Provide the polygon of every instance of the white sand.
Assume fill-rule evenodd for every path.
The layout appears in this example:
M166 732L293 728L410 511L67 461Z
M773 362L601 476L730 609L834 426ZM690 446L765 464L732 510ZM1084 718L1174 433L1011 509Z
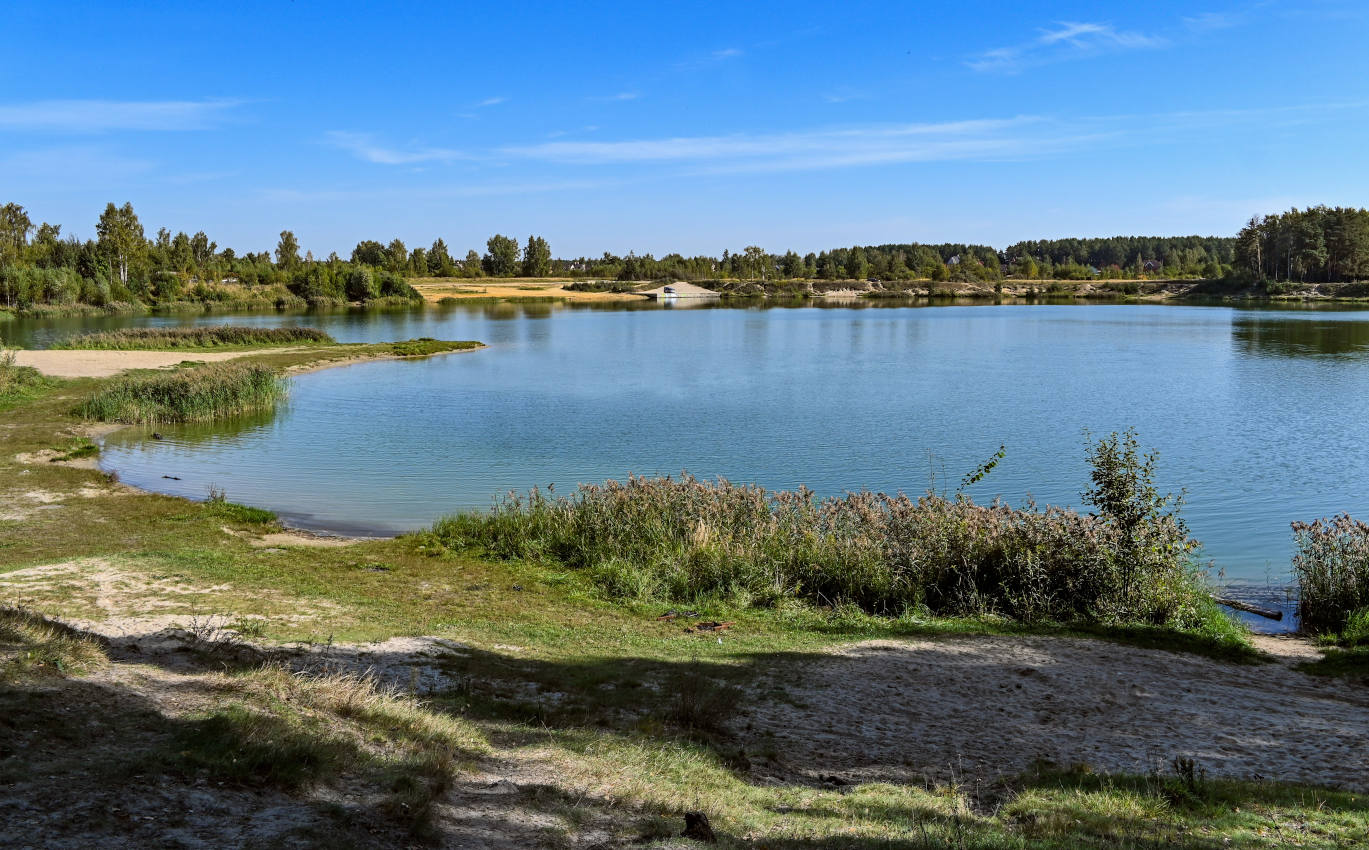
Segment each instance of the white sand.
M34 367L43 374L65 378L93 378L108 377L129 369L154 369L175 366L184 361L218 362L261 352L255 351L210 352L192 350L180 351L109 350L20 350L16 352L17 365Z

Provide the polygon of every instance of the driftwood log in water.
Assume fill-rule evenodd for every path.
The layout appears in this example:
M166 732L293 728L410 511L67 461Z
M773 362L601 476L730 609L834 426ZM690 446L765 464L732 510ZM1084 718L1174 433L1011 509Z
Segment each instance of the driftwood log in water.
M1217 604L1278 621L1283 619L1283 611L1272 609L1242 601L1223 597L1213 597Z

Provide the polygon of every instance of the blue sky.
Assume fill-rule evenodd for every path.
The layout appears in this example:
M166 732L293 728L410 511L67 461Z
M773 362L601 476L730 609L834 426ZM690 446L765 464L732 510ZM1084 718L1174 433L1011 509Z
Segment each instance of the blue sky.
M237 251L270 249L284 227L320 257L369 237L424 246L440 235L454 251L481 248L492 233L545 235L558 256L636 252L716 253L750 244L800 252L856 243L967 241L1004 246L1019 239L1113 234L1233 234L1250 214L1318 203L1364 206L1369 195L1369 4L1347 0L1270 0L1252 3L839 3L363 4L339 2L38 4L7 3L0 28L0 197L86 237L106 201L132 201L147 229L200 230Z

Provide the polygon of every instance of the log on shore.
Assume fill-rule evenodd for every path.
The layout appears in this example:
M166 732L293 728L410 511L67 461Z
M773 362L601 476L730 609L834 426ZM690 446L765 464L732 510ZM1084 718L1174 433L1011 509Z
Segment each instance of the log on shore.
M1239 600L1223 597L1214 597L1213 599L1217 604L1278 621L1283 619L1283 611L1268 608Z

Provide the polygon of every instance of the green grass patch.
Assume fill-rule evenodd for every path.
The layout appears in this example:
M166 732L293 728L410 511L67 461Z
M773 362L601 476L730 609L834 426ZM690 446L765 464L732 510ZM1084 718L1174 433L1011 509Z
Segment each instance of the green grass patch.
M483 347L482 343L474 341L447 341L426 337L388 344L392 353L396 356L407 358L412 357L424 357L442 353L470 350Z
M131 424L154 424L208 421L270 408L286 395L286 382L275 369L255 363L230 362L165 372L136 374L115 379L98 390L79 410L80 415L93 420Z
M335 342L331 336L317 329L301 327L264 328L232 325L180 328L138 328L89 333L70 337L52 347L60 349L135 350L218 349L238 349L309 344L331 344Z
M64 676L85 672L104 663L105 655L99 643L76 630L22 607L7 605L0 608L0 684L11 684L55 675Z
M54 381L42 376L35 368L17 365L15 351L8 349L0 348L0 409L5 409L36 398L54 385Z
M227 501L224 491L217 489L211 489L206 505L209 512L216 517L232 522L251 525L278 525L278 515L269 510Z
M97 456L100 451L100 447L88 438L80 438L73 441L62 448L56 450L60 453L50 459L53 463L77 460Z

